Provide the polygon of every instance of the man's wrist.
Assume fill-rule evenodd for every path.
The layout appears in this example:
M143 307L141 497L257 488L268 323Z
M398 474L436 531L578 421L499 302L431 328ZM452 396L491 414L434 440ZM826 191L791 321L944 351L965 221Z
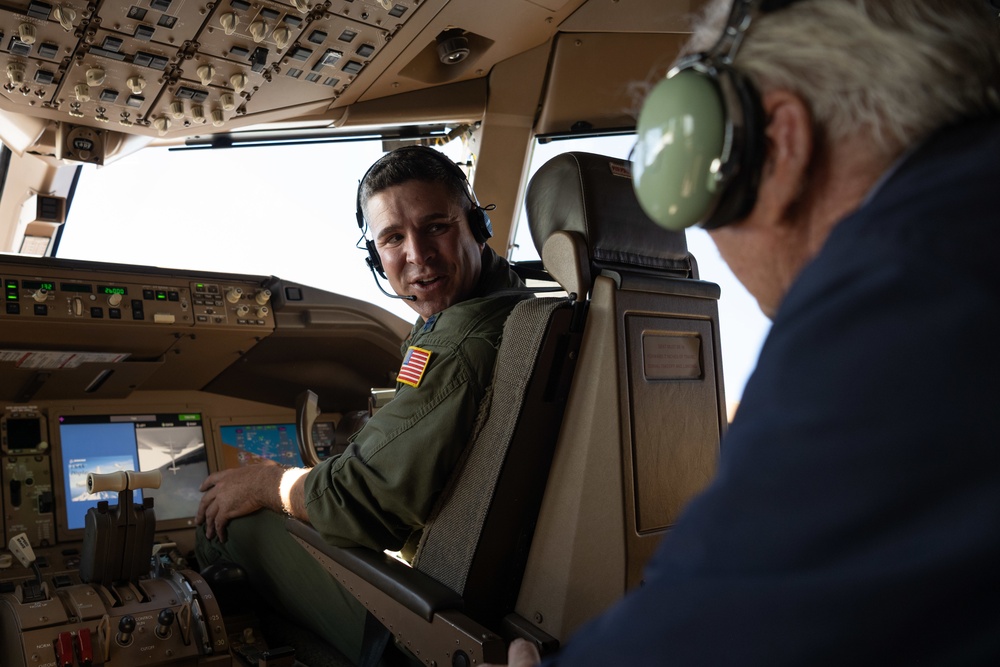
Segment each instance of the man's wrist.
M279 489L279 495L282 511L291 516L296 516L293 500L293 490L297 481L309 473L309 469L305 468L287 468L282 474Z

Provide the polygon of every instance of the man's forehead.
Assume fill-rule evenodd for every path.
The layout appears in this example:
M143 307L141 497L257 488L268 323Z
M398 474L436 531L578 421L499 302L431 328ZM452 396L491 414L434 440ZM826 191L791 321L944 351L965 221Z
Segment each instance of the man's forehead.
M403 226L407 224L421 224L460 217L462 212L461 204L455 200L448 188L442 183L432 182L409 181L380 191L372 195L367 202L367 211L370 227L375 231L381 232L387 229Z

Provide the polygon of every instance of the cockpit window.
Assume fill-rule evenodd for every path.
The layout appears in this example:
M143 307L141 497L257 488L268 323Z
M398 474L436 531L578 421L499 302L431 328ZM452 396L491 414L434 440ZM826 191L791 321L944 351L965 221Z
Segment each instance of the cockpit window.
M384 153L380 140L344 143L203 150L172 150L152 147L100 168L85 165L57 251L57 257L193 270L275 276L371 302L411 321L416 316L404 303L388 299L379 292L364 263L365 254L355 247L361 234L355 218L357 184L369 165Z

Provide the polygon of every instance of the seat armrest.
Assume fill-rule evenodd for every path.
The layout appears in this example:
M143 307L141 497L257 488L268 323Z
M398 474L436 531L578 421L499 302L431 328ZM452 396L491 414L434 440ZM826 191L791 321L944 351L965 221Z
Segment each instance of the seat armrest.
M460 595L431 577L383 553L364 547L341 548L327 544L316 530L304 522L289 518L287 522L287 530L344 569L369 582L375 587L426 621L430 621L435 614L443 611L463 609L464 603Z

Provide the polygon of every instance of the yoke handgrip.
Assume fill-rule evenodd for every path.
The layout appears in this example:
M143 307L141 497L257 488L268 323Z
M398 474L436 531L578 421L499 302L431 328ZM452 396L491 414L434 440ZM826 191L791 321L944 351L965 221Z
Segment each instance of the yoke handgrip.
M162 477L160 470L142 472L134 471L117 471L110 473L87 473L87 491L92 494L104 491L120 492L126 490L133 490L141 488L160 488Z
M305 390L298 395L296 403L296 426L299 451L305 467L314 467L320 464L312 434L313 426L319 415L318 396L310 390Z

